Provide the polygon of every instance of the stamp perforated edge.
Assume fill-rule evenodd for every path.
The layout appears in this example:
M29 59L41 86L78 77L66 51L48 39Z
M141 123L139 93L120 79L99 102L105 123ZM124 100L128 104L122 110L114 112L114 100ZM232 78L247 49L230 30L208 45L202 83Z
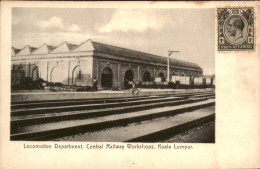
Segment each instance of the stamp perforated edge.
M256 18L257 20L256 9L252 6L218 6L216 7L215 8L215 45L217 46L215 46L217 53L224 53L222 54L229 53L254 53L256 50L257 45L256 47L257 31L257 25ZM231 50L219 50L218 31L218 9L220 8L253 8L254 10L254 44L253 49L249 49L235 50L229 49Z

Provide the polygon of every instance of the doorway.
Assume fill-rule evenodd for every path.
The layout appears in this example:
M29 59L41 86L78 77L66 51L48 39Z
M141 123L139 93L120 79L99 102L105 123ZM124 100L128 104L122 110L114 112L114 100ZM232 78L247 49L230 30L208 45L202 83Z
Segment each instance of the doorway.
M124 87L127 89L131 88L131 84L129 84L129 81L132 82L134 78L134 74L132 70L130 69L128 69L125 74L124 83Z
M161 77L161 82L165 82L166 80L163 73L161 72L159 75L160 79Z
M143 81L145 82L149 82L151 80L151 76L149 72L147 71L146 71L143 76Z
M32 72L32 80L34 81L38 79L39 77L39 72L38 67L35 67Z
M102 72L101 75L101 87L104 88L112 88L112 83L113 73L111 68L109 67L105 67Z
M82 73L81 68L78 64L77 66L75 66L72 72L72 79L71 83L72 85L76 85L77 81L78 81L83 78L83 74Z

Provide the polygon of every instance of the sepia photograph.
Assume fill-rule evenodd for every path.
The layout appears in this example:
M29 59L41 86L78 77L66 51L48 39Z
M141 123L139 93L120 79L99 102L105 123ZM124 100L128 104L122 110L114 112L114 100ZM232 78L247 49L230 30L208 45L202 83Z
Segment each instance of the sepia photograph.
M11 88L11 129L10 140L61 141L116 142L150 142L215 143L215 27L214 23L215 15L215 9L145 9L135 8L131 9L91 8L12 8Z
M1 94L0 109L0 169L62 169L71 168L82 169L91 168L104 169L111 168L115 169L130 168L147 169L178 168L182 169L207 168L217 169L226 168L259 168L260 118L260 60L259 1L180 1L176 2L144 1L127 2L119 1L96 1L90 2L74 1L1 1L1 30L0 90Z

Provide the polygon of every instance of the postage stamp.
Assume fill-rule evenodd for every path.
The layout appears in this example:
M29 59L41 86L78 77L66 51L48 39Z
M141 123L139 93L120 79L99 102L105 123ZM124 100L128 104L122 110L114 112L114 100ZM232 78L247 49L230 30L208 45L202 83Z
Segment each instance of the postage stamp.
M218 51L243 51L254 50L254 8L252 7L242 7L240 8L218 8L217 10L218 26Z

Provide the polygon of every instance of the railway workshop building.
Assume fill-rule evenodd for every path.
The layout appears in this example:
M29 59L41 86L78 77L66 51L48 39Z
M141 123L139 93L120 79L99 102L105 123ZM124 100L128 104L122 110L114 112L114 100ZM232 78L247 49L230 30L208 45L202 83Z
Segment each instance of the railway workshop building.
M167 58L165 57L155 55L132 50L96 42L89 39L81 44L80 45L76 45L65 42L56 47L45 44L38 48L27 46L20 50L12 47L11 51L12 55L12 72L22 72L23 76L19 77L12 74L12 85L14 85L22 78L29 77L35 80L39 78L49 82L58 82L66 85L89 86L93 86L93 78L97 79L99 88L108 88L119 89L128 88L129 81L134 81L137 83L147 84L152 83L158 78L162 82L166 81L167 73ZM192 77L201 77L203 73L202 68L196 64L182 61L174 59L170 59L170 77L175 76L173 75Z

